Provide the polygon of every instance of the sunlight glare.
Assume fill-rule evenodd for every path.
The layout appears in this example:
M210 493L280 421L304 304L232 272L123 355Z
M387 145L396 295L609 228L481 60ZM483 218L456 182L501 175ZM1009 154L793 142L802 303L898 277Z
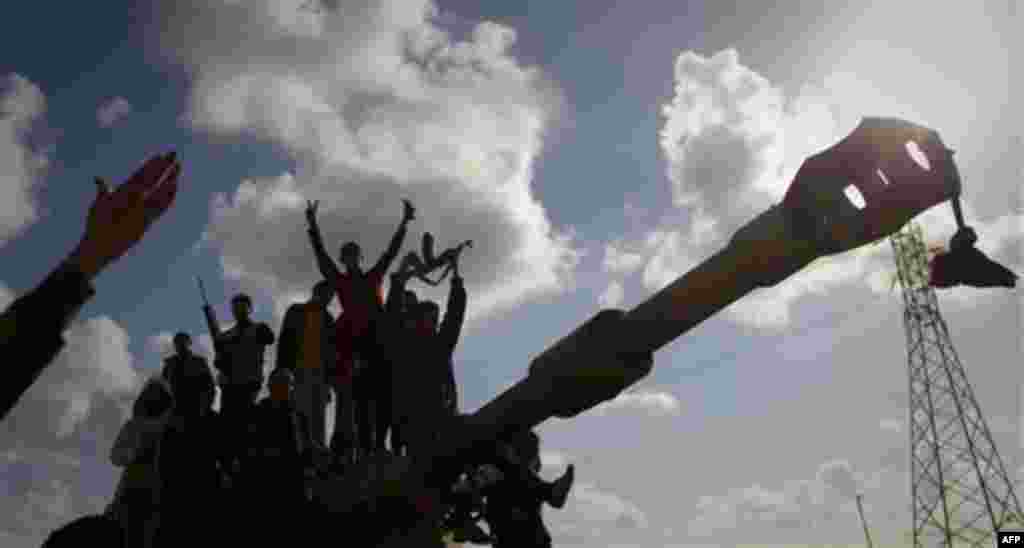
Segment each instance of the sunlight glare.
M918 165L925 170L930 171L931 169L930 163L927 157L916 142L912 141L908 141L905 145L907 151L909 155L914 161Z
M848 200L859 210L864 209L866 203L863 197L857 188L853 184L845 186L844 193Z

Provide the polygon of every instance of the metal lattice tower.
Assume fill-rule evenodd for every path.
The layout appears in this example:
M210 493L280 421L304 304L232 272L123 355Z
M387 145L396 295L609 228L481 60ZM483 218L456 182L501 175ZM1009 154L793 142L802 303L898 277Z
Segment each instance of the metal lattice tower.
M940 313L935 292L928 284L929 272L927 252L920 227L912 224L890 238L895 254L904 303L904 320L907 342L910 405L911 493L913 504L913 538L915 547L952 546L991 547L996 530L1024 528L1024 514L969 382L964 369L952 344L947 326Z

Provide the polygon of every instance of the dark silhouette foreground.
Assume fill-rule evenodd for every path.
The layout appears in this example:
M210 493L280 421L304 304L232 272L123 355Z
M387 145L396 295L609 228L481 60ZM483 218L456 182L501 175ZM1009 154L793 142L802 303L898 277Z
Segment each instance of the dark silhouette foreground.
M989 288L998 287L1011 288L1015 287L1018 276L1006 267L992 260L975 247L977 236L971 227L963 227L953 237L948 252L938 254L931 260L930 285L937 288L949 288L961 285L978 288Z
M784 199L740 229L727 247L631 311L604 310L530 362L529 375L471 415L459 415L451 356L460 331L466 291L456 265L462 247L434 256L432 238L424 238L423 259L403 261L386 307L381 283L398 251L415 209L406 201L402 221L386 252L370 271L362 271L360 245L349 241L340 248L343 273L325 251L316 222L316 203L311 201L306 213L317 266L339 299L344 314L334 321L334 349L325 360L324 321L317 306L310 306L289 332L297 350L271 374L271 398L254 405L254 387L262 385L263 349L274 342L274 332L249 320L253 302L241 295L231 301L237 325L223 334L207 309L225 400L224 417L212 409L215 388L212 376L171 374L173 407L158 437L154 471L159 480L158 525L151 544L158 547L194 544L198 533L206 544L280 545L289 542L289 533L323 533L359 546L437 546L442 526L457 537L488 541L498 546L547 547L551 541L541 518L541 505L563 506L575 475L572 467L555 483L539 479L539 442L532 428L553 416L570 418L616 396L650 372L655 351L755 288L777 284L820 257L851 250L892 234L920 212L959 194L959 177L950 152L933 131L896 119L866 118L848 138L805 161ZM0 319L4 350L30 352L29 364L7 390L7 411L61 347L60 330L91 292L90 280L103 268L126 252L173 200L180 168L171 155L154 159L113 194L101 181L82 245L38 290L18 300ZM307 369L326 368L344 417L328 451L292 398L297 360ZM976 238L966 231L954 202L962 234L951 249L953 267L938 265L938 283L1006 284L1008 277L970 251ZM418 299L401 285L433 268L442 256L454 274L444 321L436 303ZM108 533L114 545L121 529L110 519L61 530ZM841 198L842 186L852 179L867 202L861 211ZM933 167L924 170L907 159L905 143L917 141ZM160 407L140 404L139 417L151 417ZM986 274L966 273L957 263L973 264ZM375 403L390 399L391 418ZM48 342L29 349L29 334ZM143 463L141 449L126 466ZM300 407L322 404L306 398Z

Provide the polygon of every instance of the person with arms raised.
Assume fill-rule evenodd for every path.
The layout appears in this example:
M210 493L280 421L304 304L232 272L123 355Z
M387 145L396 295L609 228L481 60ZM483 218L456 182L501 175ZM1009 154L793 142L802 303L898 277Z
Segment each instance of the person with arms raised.
M383 310L383 278L400 250L407 232L407 224L415 218L415 209L408 200L404 200L403 217L386 250L370 270L364 271L361 266L362 250L358 243L350 241L341 246L340 260L346 271L342 272L326 251L316 217L319 201L308 201L306 212L308 231L318 267L323 277L333 284L344 314L338 318L336 329L337 364L334 379L336 395L352 394L355 402L358 439L354 441L367 453L382 447L382 440L374 441L374 423L372 416L376 394L374 388L381 384L374 379L374 364L382 358L375 324ZM344 447L347 442L336 435L332 447ZM336 410L345 408L338 399ZM357 368L357 359L362 365Z

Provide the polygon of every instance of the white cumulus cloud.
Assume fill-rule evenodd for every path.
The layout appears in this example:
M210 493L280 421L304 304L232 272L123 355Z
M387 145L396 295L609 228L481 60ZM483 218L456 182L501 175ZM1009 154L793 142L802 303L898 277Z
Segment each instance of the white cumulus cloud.
M617 245L610 244L606 246L603 264L604 269L609 272L623 274L627 274L635 271L642 266L644 262L644 258L642 254L621 249Z
M112 126L132 113L133 109L131 104L123 97L118 96L110 99L101 104L97 110L97 122L101 127L108 128Z
M697 513L688 525L688 532L693 540L708 539L723 543L811 543L828 539L832 542L855 541L859 528L847 530L851 519L857 520L854 498L861 482L852 471L847 461L837 460L823 463L812 480L795 480L784 482L779 488L773 489L756 484L749 487L733 489L722 495L700 497L697 506Z
M854 498L859 491L858 482L849 462L844 460L828 461L822 465L818 472L818 479L825 485L835 490L841 496L848 498Z
M660 135L675 207L685 214L682 222L667 221L652 227L645 239L623 245L630 250L643 250L640 260L635 254L624 257L610 245L604 266L617 280L638 263L642 263L642 281L648 290L658 290L724 247L735 231L781 199L801 163L807 157L829 147L851 131L862 115L914 116L893 99L891 111L869 111L848 92L853 83L834 74L820 85L805 84L796 94L788 94L753 69L742 64L736 51L729 48L708 57L687 50L675 62L675 98L662 110L666 119ZM772 287L760 289L725 310L737 322L764 327L782 327L790 324L792 303L806 295L821 295L854 284L865 285L880 293L889 291L895 268L890 247L884 242L835 257L819 260L800 273ZM1011 212L997 218L979 219L969 201L964 203L965 221L976 228L980 237L978 248L1020 271L1021 215ZM916 219L922 226L929 244L946 242L957 228L948 206L928 210ZM957 289L949 293L965 299L978 294L975 290Z
M33 192L38 185L47 163L47 156L30 143L29 134L35 124L41 121L47 109L46 98L38 86L17 73L0 77L0 247L18 234L38 219L39 214Z
M640 390L622 393L613 399L594 408L592 412L596 414L602 414L621 411L630 412L639 412L657 416L676 415L680 413L680 402L675 396L666 392Z
M0 427L6 438L24 443L31 447L49 447L76 432L89 417L97 402L104 398L131 399L140 385L141 379L134 367L134 358L128 350L129 337L123 328L108 317L102 316L74 323L65 335L66 346L27 391Z
M624 289L622 283L617 281L612 281L608 286L604 292L600 296L598 300L600 305L605 308L616 308L622 303L624 295Z
M0 539L5 539L4 534L19 538L44 537L57 528L77 517L102 511L107 499L94 491L98 482L110 482L113 469L97 471L95 461L87 462L73 451L57 451L24 447L0 453ZM113 484L100 492L113 493Z
M418 217L411 227L406 249L417 248L422 231L432 231L441 247L472 238L475 246L464 254L462 269L472 298L471 317L568 287L580 255L568 230L555 229L532 190L534 164L542 149L545 127L559 112L560 96L538 69L521 65L509 52L517 36L512 29L494 23L480 22L464 40L450 34L437 20L431 2L402 0L349 2L312 11L283 0L248 3L185 2L166 11L163 49L195 74L184 119L193 129L231 139L254 136L286 149L298 163L293 171L244 181L233 194L216 196L204 241L220 250L226 274L275 295L305 293L318 276L306 236L303 212L306 200L320 200L320 224L332 256L347 239L361 243L367 263L375 260L390 238L401 216L401 198L410 198L418 208Z
M633 503L615 494L600 488L592 483L576 483L571 494L571 499L567 506L572 505L572 511L578 515L578 519L589 523L608 524L618 528L632 529L648 527L648 520L646 514Z
M555 469L559 470L568 464L568 460L567 456L559 452L551 451L541 451L540 456L543 469Z
M9 286L0 281L0 310L6 309L17 297L15 293L11 290Z

